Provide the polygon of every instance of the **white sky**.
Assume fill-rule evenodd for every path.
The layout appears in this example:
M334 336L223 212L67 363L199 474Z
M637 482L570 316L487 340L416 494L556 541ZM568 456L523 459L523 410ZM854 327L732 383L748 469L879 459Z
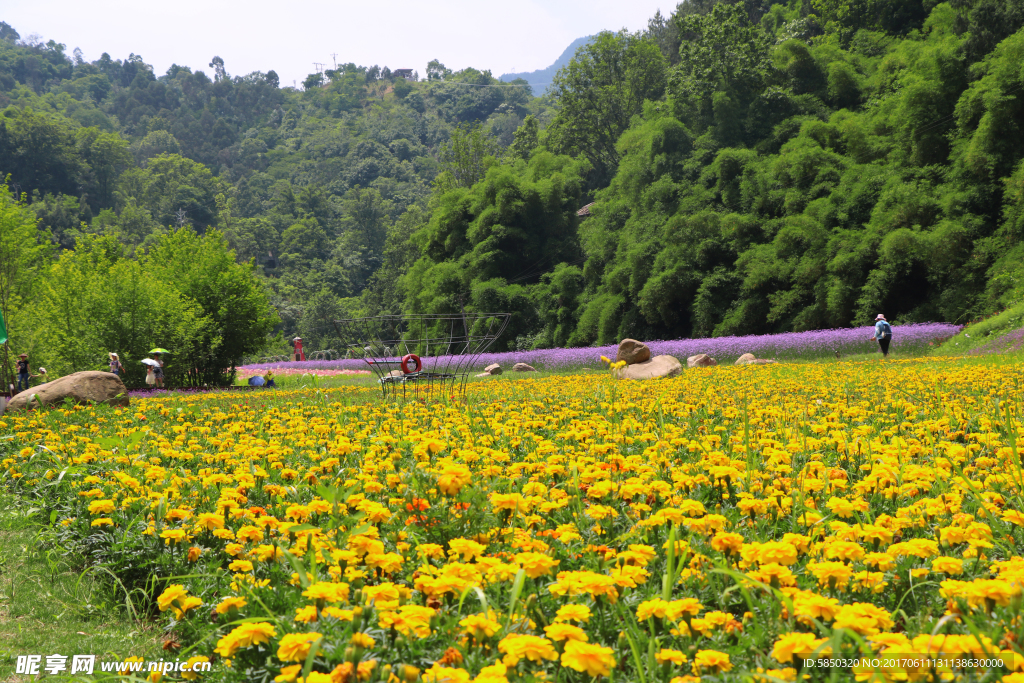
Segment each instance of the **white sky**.
M79 46L89 62L108 52L115 60L139 53L161 76L173 62L213 74L208 65L213 55L221 56L230 75L275 69L284 87L314 71L313 61L332 65L332 53L337 53L337 62L417 69L423 78L427 62L436 58L455 71L470 66L494 73L531 71L549 66L574 39L604 30L641 30L659 7L666 16L675 8L676 0L522 0L500 3L477 0L394 1L310 0L289 3L264 0L81 0L3 0L0 4L0 20L12 25L26 39L31 33L66 44L68 53Z

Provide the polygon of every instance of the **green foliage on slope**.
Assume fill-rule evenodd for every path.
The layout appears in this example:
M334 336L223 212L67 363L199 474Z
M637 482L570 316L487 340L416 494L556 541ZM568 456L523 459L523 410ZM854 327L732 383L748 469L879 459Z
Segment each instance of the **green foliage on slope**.
M543 99L473 68L454 73L434 60L421 82L394 77L389 70L348 64L307 78L303 90L281 87L274 72L232 78L219 58L211 60L212 77L175 66L157 78L137 55L122 61L69 59L62 45L0 41L0 158L56 249L70 249L90 235L114 236L132 257L142 259L179 225L219 230L241 261L253 261L287 334L320 335L314 345L335 343L323 318L384 312L511 311L515 318L506 348L607 343L625 336L647 338L760 333L867 324L878 311L899 322L975 319L1019 302L1024 245L1024 0L792 0L788 2L685 0L670 18L657 14L643 33L603 32L579 49Z

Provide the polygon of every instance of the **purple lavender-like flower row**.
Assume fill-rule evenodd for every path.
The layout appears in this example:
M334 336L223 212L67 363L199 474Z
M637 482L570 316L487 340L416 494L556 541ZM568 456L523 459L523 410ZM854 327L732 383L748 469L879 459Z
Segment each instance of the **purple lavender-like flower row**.
M646 342L654 355L672 355L684 360L690 356L705 353L717 359L720 363L733 361L744 353L751 353L760 358L784 360L805 359L877 351L877 344L871 340L874 327L861 327L776 334ZM555 370L577 367L600 367L600 355L614 359L618 345L538 350L482 354L470 370L477 371L495 362L507 368L518 362L526 363L538 369ZM954 335L960 330L960 326L946 323L921 323L908 325L893 326L893 339L891 349L894 353L909 352ZM262 371L281 368L294 368L312 371L334 369L366 370L369 366L363 359L342 359L329 361L276 362L241 366L244 370ZM424 358L424 370L456 366L461 359L448 357Z

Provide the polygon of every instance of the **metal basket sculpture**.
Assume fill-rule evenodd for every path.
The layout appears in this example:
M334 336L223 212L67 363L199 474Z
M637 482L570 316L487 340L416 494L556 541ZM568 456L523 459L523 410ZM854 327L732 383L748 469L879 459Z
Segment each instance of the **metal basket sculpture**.
M347 346L349 357L363 358L377 376L385 398L399 398L429 400L445 397L460 398L464 396L467 379L480 357L503 332L509 320L509 313L467 313L463 314L424 314L390 315L334 321L338 334Z

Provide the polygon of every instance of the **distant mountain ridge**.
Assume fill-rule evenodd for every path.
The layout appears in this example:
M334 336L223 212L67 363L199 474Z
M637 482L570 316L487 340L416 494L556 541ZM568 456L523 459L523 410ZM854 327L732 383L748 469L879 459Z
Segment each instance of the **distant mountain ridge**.
M555 62L547 68L530 72L508 73L502 74L498 79L506 82L521 78L527 81L535 90L535 94L541 94L549 86L558 70L569 63L578 48L590 42L596 37L592 35L579 38L572 42Z

